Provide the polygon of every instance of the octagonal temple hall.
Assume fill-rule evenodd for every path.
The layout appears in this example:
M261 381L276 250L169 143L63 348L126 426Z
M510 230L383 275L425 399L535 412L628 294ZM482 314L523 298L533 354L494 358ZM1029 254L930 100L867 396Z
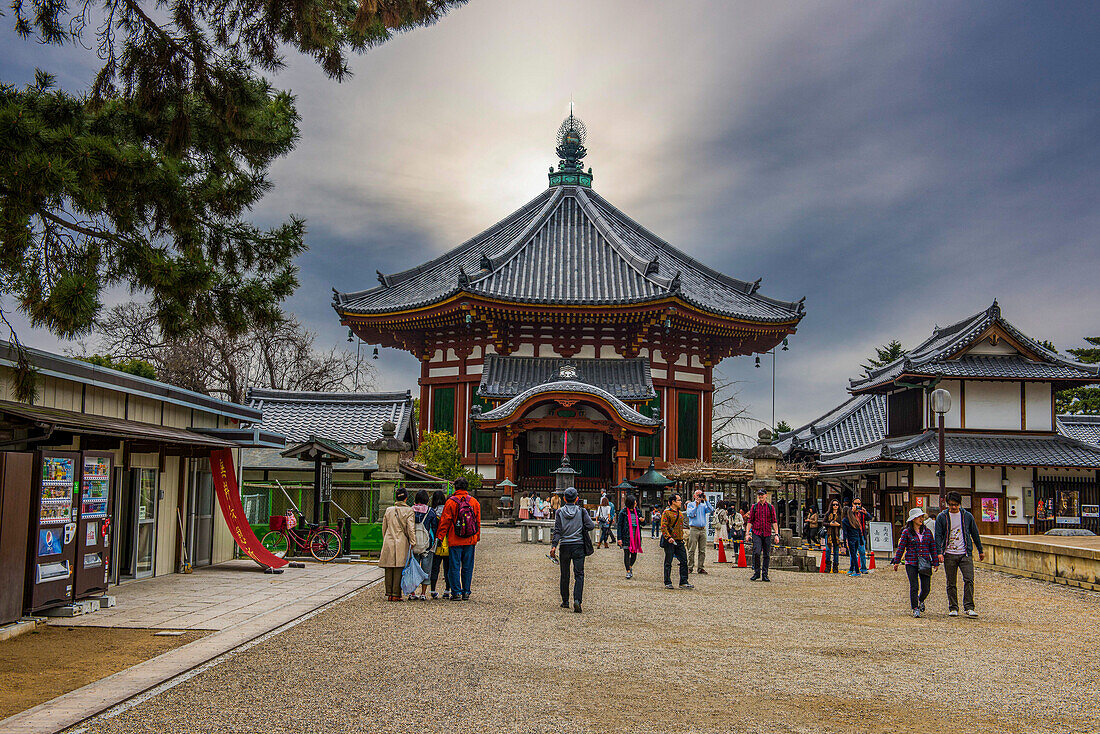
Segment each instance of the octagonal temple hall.
M803 315L803 303L770 298L759 291L760 281L739 280L710 268L651 233L592 189L592 170L584 168L586 129L571 113L557 132L558 167L549 171L549 187L501 221L435 259L398 273L378 274L378 285L352 293L334 292L334 307L343 322L366 343L406 350L421 360L419 431L448 431L455 435L469 465L477 464L489 487L507 478L525 491L550 489L563 452L563 429L568 428L568 451L581 492L596 492L643 474L654 457L656 466L710 459L713 369L724 358L767 351L793 332Z

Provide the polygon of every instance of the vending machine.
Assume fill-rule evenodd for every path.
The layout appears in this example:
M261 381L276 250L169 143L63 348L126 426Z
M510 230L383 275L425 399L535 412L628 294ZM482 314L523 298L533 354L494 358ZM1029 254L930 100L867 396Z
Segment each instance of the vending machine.
M106 592L110 560L110 486L113 464L113 454L106 452L94 452L84 451L82 457L79 515L77 523L75 561L75 598L79 599L100 596Z
M32 529L28 566L27 593L29 610L35 611L68 603L73 600L74 583L73 574L76 567L76 534L78 513L79 473L82 467L80 453L57 451L42 451L37 454L38 466Z

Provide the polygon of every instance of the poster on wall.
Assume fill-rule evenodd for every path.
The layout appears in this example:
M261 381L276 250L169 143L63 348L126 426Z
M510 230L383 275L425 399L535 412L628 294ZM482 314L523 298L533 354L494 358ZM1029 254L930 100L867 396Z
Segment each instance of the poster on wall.
M999 498L985 497L981 499L981 518L983 522L994 523L999 522Z
M1096 518L1100 517L1100 505L1081 505L1081 517L1092 518Z
M1057 494L1056 519L1056 524L1080 524L1079 495L1079 490L1059 490Z

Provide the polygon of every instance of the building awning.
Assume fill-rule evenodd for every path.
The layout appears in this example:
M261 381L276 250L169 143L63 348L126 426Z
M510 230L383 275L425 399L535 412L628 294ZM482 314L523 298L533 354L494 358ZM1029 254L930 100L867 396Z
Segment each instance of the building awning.
M297 444L280 453L283 458L295 458L301 461L337 462L341 463L353 460L363 460L364 456L334 441L311 435L307 441Z
M286 438L282 434L271 431L265 431L259 428L203 428L197 427L190 430L203 434L217 437L231 442L240 447L261 448L283 448L286 444Z
M1059 435L984 434L962 434L948 433L945 439L945 464L952 465L992 466L1011 466L1045 468L1100 468L1100 447ZM938 444L936 431L927 431L916 436L884 441L846 453L822 456L817 466L824 472L832 468L878 467L883 464L936 464L938 460Z
M44 428L85 435L99 435L185 446L205 446L215 448L231 448L238 445L232 441L212 435L206 435L190 430L53 408L0 400L0 415L17 419Z
M494 409L473 418L475 424L483 430L496 430L516 420L532 407L545 402L557 402L563 405L570 405L584 401L591 402L607 410L612 421L632 432L647 434L653 433L661 423L655 419L644 415L602 388L580 382L575 379L560 379L532 387Z

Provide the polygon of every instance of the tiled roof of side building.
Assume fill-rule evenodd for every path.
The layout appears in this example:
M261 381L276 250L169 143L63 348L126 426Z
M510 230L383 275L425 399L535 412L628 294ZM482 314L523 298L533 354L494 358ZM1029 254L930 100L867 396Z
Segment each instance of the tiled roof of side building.
M936 329L930 337L898 359L859 378L850 380L850 389L857 392L884 386L905 375L986 378L1087 381L1100 379L1100 365L1078 363L1064 358L1040 344L1003 319L999 305L995 300L989 308L950 326ZM1021 355L967 355L954 359L949 357L970 345L996 323L1042 361L1037 361Z
M389 420L397 426L396 435L399 439L410 433L413 408L410 392L348 393L313 392L254 389L249 392L249 404L263 413L262 421L257 425L261 428L278 432L286 436L288 444L306 441L312 435L349 445L365 444L382 438L382 425Z
M1074 468L1100 468L1100 446L1091 445L1060 435L1048 436L989 434L949 434L945 438L945 460L947 464L1024 466ZM870 464L909 463L934 464L938 462L938 443L935 431L927 431L916 436L880 442L848 452L822 456L817 465L823 469L830 467L847 467Z
M1087 443L1100 446L1100 415L1059 414L1057 418L1057 431L1063 435Z
M776 445L786 456L793 450L812 451L824 454L848 451L877 442L884 438L886 429L886 396L878 394L864 394L855 396L820 418L794 431L779 435Z
M623 359L592 359L519 357L487 355L477 395L487 398L507 399L555 377L563 365L568 364L574 366L580 381L602 388L621 400L648 400L655 397L648 359L643 358Z
M436 303L462 292L511 302L598 305L635 304L675 296L707 312L738 319L767 323L794 323L802 317L802 302L785 302L757 294L759 283L738 280L714 271L644 229L589 188L573 186L554 186L492 227L440 257L415 268L379 278L381 285L364 291L334 294L334 308L341 314L371 314L410 309Z

